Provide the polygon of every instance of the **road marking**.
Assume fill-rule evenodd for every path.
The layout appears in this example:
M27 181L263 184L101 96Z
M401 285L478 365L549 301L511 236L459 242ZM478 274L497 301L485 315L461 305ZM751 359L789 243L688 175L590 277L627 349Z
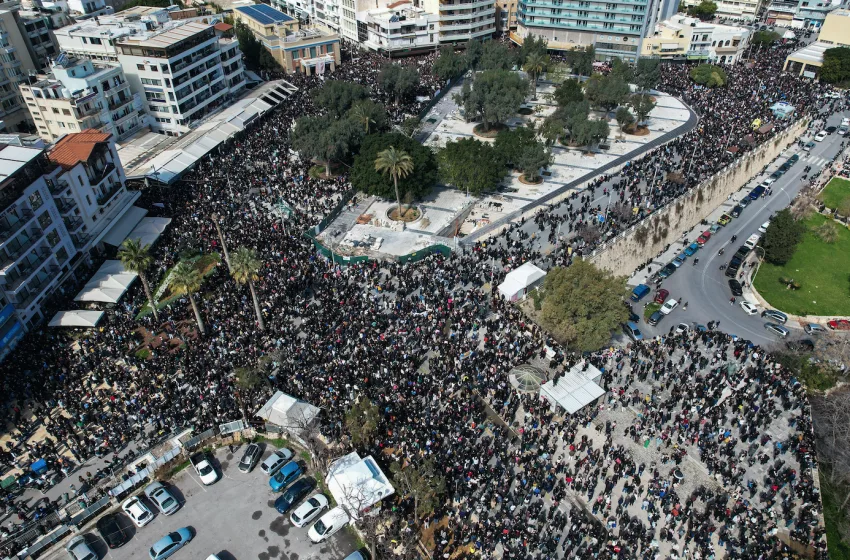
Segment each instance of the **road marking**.
M185 469L189 477L206 493L207 491L204 485L197 480L189 469Z

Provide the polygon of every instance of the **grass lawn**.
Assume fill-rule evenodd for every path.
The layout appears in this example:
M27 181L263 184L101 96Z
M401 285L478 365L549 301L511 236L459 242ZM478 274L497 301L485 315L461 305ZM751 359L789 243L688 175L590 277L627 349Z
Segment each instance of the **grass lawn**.
M828 207L832 209L837 209L842 202L850 197L850 180L835 177L830 181L818 197L821 202Z
M662 305L654 302L650 302L644 309L644 321L648 321L649 317L656 311L660 310Z
M777 266L763 261L756 277L754 285L763 298L773 306L783 311L797 315L830 315L843 316L850 315L850 234L850 230L838 224L838 240L832 244L823 243L810 229L823 223L828 219L821 215L816 214L806 221L808 229L791 260L783 266ZM782 277L792 279L801 285L800 290L788 290L778 279Z

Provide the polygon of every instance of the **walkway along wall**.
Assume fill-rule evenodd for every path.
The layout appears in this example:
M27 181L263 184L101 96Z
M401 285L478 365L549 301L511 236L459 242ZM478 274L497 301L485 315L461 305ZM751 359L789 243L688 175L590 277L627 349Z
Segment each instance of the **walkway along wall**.
M695 226L748 182L804 132L809 123L809 119L802 119L731 164L722 171L693 188L688 192L624 232L608 241L591 254L590 260L599 267L617 274L628 274L641 264L654 257L669 244L680 239L681 233Z

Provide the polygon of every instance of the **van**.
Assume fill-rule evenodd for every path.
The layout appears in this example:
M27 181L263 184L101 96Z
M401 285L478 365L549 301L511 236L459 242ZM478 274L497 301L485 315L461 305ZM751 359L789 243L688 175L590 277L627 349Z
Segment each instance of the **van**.
M640 284L634 289L631 295L630 299L635 302L639 301L648 294L651 292L650 287L644 284Z
M340 507L336 507L323 515L308 531L308 537L315 543L319 543L326 540L349 523L350 519L344 509Z
M745 241L744 245L750 249L754 249L758 243L760 239L761 236L758 234L753 234Z

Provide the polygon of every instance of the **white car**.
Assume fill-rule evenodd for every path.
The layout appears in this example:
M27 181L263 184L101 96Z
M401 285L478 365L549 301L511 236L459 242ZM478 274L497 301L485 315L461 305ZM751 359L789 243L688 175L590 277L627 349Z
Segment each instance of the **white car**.
M325 541L349 523L350 519L344 509L340 507L336 507L323 515L308 531L308 537L315 543L319 543Z
M749 315L754 315L759 312L757 306L747 301L740 301L740 307Z
M282 448L276 450L267 458L261 463L261 470L269 476L272 476L293 457L293 452L286 448Z
M122 505L122 509L130 518L136 526L141 528L149 523L153 520L154 516L150 510L141 500L138 496L127 499Z
M818 133L814 138L815 141L820 142L824 140L828 135L828 133L824 130L823 130L819 132Z
M689 328L689 326L685 323L681 323L676 326L676 331L675 329L676 334L680 334L688 332Z
M311 521L328 507L329 503L327 498L321 493L317 493L309 498L290 514L290 521L294 526L299 528L303 527Z
M770 223L770 220L767 220L769 221L764 222L758 229L759 232L763 234L766 233L768 227Z
M663 315L667 315L670 313L679 305L677 299L669 298L663 305L660 309L660 311Z

